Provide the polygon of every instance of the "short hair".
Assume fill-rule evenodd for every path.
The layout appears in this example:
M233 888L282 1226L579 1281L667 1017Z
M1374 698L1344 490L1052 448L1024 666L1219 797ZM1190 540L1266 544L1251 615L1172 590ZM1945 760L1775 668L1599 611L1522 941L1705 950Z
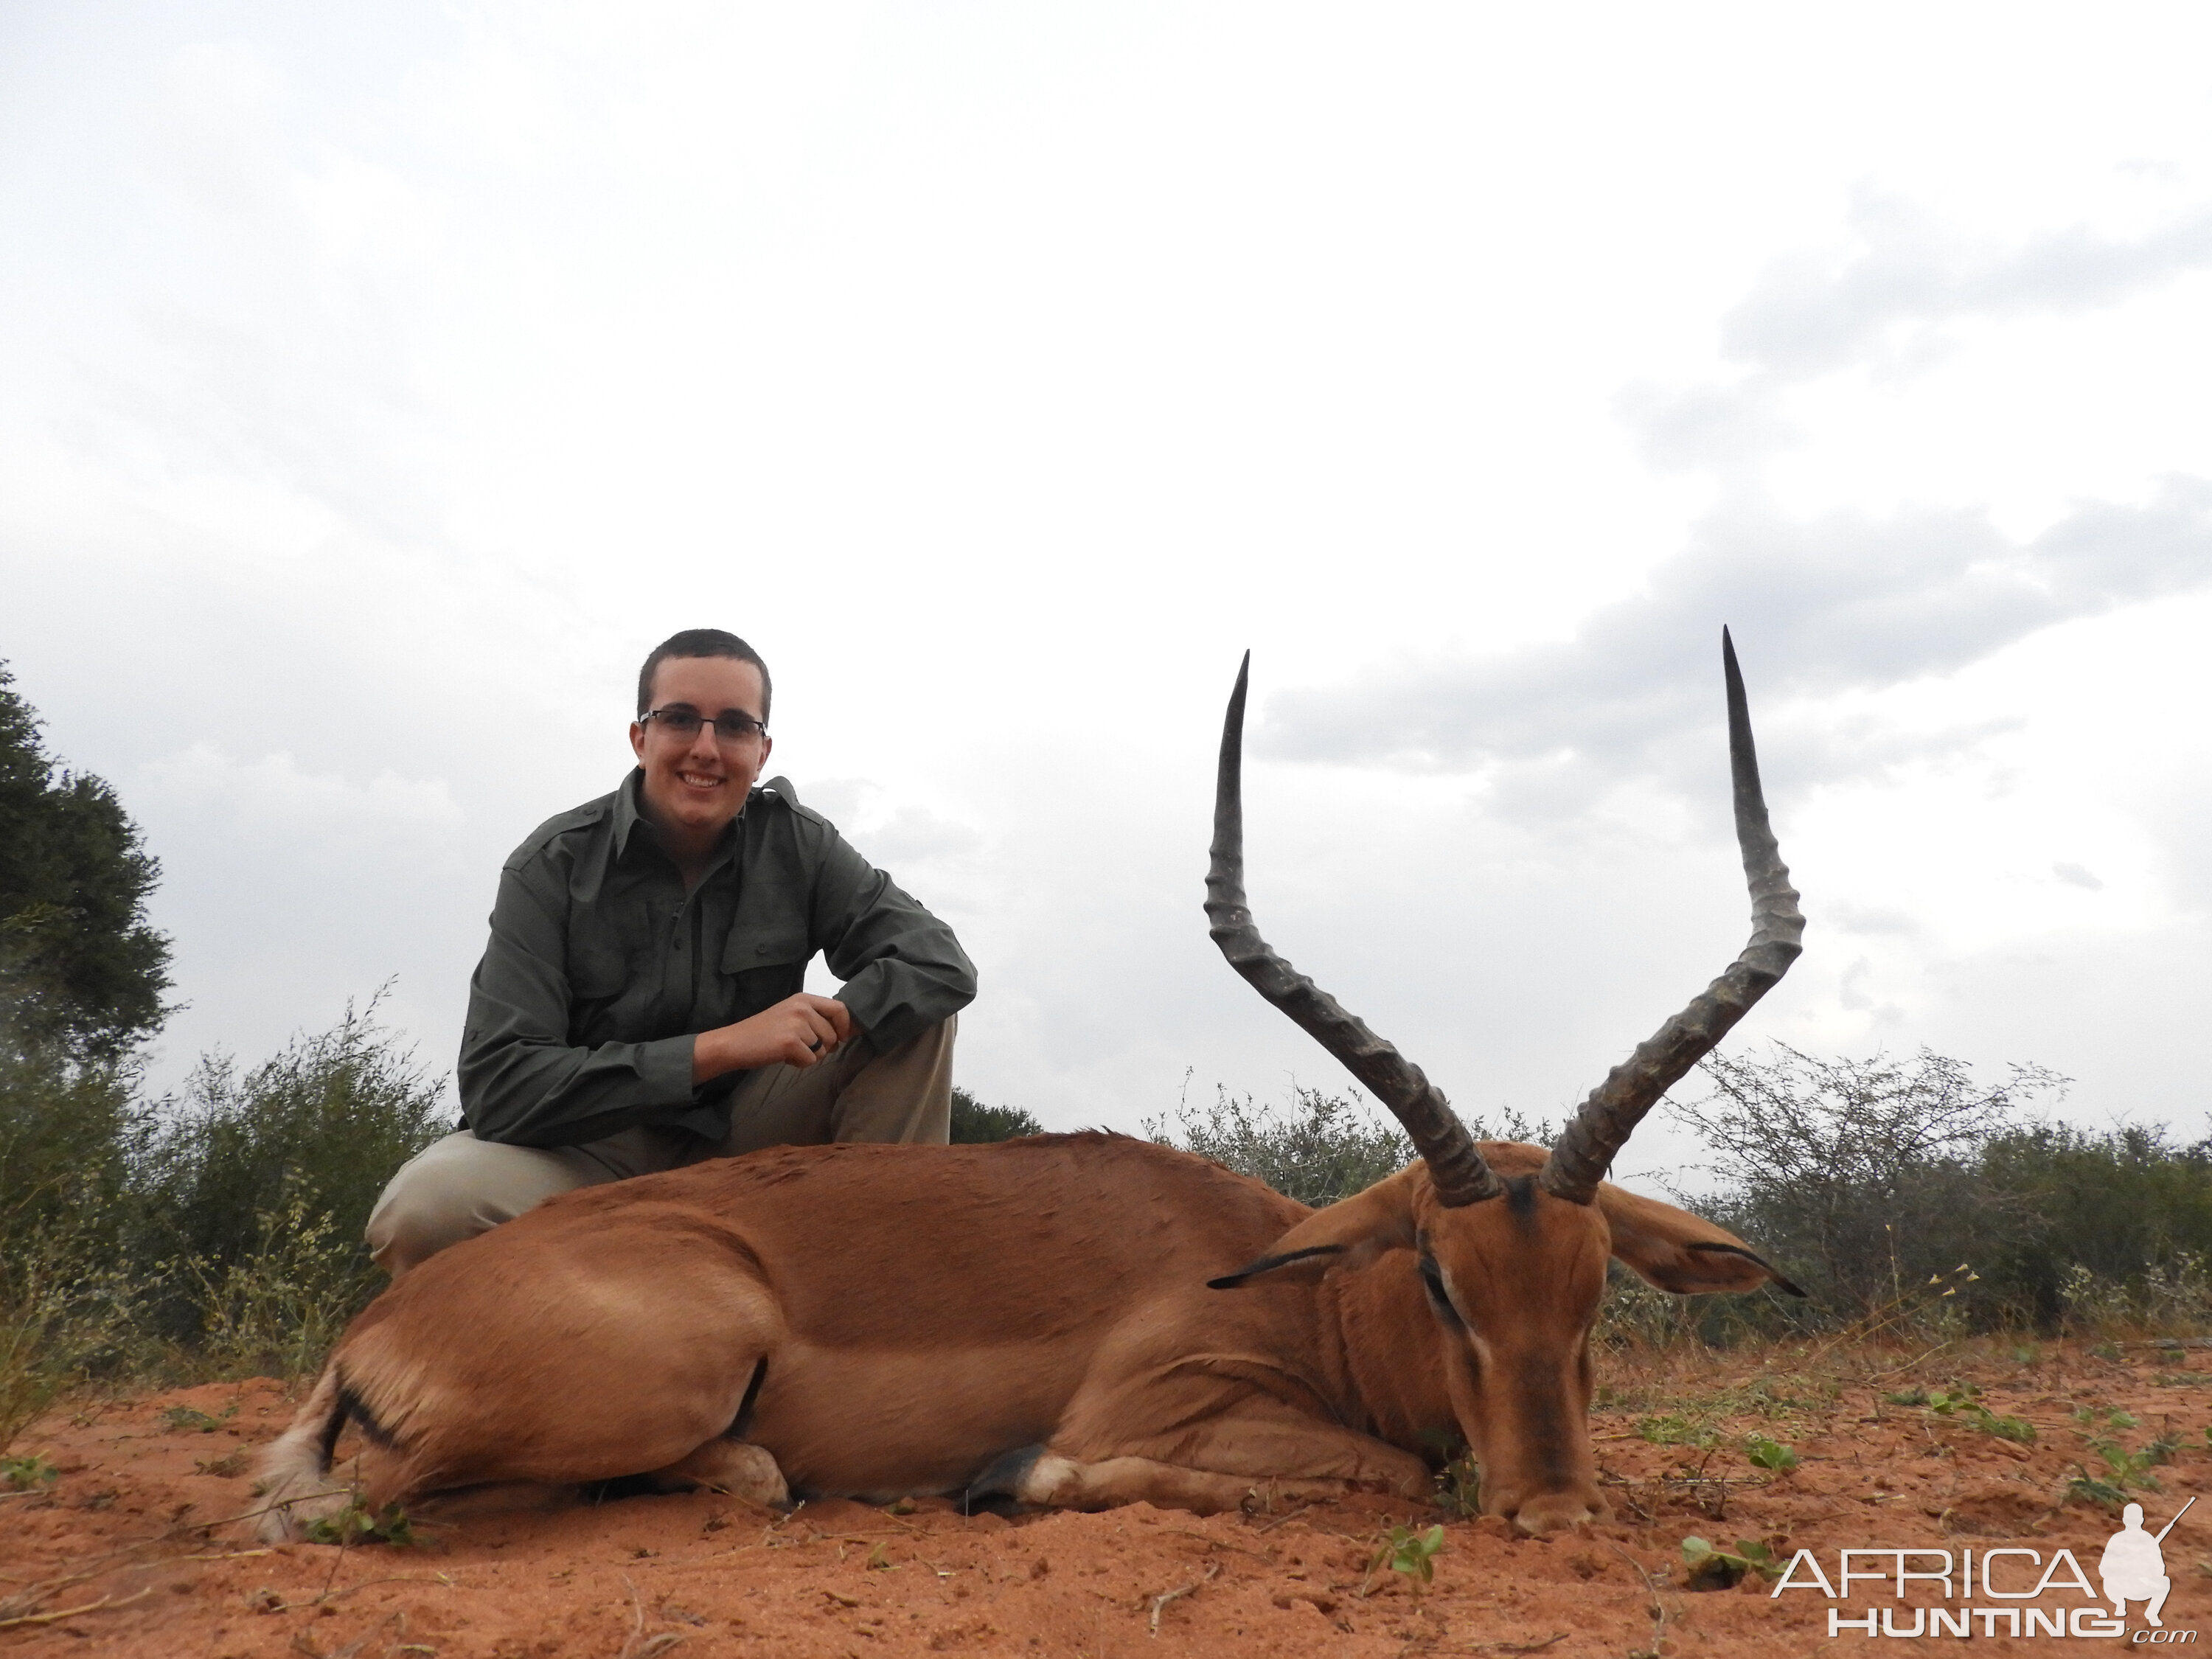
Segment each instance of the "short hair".
M744 639L718 629L694 629L678 631L653 649L641 665L637 685L637 713L641 719L649 710L654 673L665 659L718 657L751 664L758 669L763 686L762 721L765 724L770 711L772 682L766 661Z

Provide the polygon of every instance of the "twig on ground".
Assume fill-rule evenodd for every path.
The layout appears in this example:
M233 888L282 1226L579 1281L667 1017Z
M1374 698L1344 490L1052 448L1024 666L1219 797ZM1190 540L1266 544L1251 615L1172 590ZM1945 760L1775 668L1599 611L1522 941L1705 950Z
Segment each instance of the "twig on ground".
M0 1629L51 1624L62 1620L96 1611L117 1609L141 1600L152 1592L149 1586L118 1601L111 1595L104 1595L96 1601L76 1607L45 1613L20 1615L0 1620Z
M1317 1504L1309 1504L1298 1509L1272 1519L1253 1529L1255 1534L1265 1534L1321 1506Z
M456 1587L453 1580L443 1572L429 1575L399 1575L363 1581L331 1593L326 1591L310 1600L297 1601L278 1601L267 1607L264 1611L274 1613L334 1604L362 1589L378 1585L398 1582L434 1583L449 1589Z
M1188 1537L1211 1547L1247 1554L1264 1561L1268 1559L1265 1552L1228 1542L1188 1528L1170 1527L1163 1530L1179 1535Z
M1668 1616L1657 1582L1647 1569L1618 1545L1608 1542L1608 1547L1632 1567L1646 1587L1650 1601L1648 1611L1653 1623L1651 1644L1649 1649L1632 1652L1629 1659L1660 1659Z
M1527 1643L1496 1642L1476 1644L1469 1651L1514 1654L1525 1654L1540 1651L1566 1639L1568 1632L1559 1632L1540 1641Z
M1176 1600L1191 1595L1218 1575L1221 1565L1217 1563L1210 1566L1200 1578L1192 1583L1151 1598L1149 1634L1155 1638L1158 1636L1161 1616L1166 1606Z

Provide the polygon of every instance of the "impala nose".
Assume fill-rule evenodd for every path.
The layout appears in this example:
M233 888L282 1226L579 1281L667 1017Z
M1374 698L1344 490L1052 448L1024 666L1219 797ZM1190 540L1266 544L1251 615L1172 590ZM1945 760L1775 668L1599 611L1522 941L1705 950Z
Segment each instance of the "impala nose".
M1585 1522L1609 1521L1610 1507L1595 1493L1555 1492L1538 1496L1523 1504L1513 1516L1514 1524L1523 1532L1540 1536L1568 1529Z

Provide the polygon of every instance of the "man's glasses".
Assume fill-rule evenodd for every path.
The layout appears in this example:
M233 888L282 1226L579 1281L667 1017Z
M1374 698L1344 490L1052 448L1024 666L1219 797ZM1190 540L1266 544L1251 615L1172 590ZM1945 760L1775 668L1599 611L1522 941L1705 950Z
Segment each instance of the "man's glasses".
M747 741L764 732L764 724L742 713L726 712L713 717L711 723L695 708L676 705L650 711L640 717L641 723L657 722L672 737L686 742L695 738L703 725L712 723L720 741L735 744Z

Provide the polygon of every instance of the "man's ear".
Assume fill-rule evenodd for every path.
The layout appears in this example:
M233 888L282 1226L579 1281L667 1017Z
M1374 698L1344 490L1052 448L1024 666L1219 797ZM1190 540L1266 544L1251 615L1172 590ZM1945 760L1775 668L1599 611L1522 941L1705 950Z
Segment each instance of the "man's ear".
M1793 1297L1806 1294L1730 1233L1676 1206L1625 1191L1609 1183L1600 1183L1595 1200L1612 1231L1612 1254L1654 1286L1677 1294L1752 1291L1770 1282Z
M1349 1198L1316 1212L1280 1237L1267 1253L1230 1274L1207 1281L1209 1289L1231 1290L1263 1275L1293 1282L1313 1282L1334 1265L1360 1265L1388 1249L1413 1247L1415 1239L1411 1184L1405 1177L1420 1166L1415 1165Z

